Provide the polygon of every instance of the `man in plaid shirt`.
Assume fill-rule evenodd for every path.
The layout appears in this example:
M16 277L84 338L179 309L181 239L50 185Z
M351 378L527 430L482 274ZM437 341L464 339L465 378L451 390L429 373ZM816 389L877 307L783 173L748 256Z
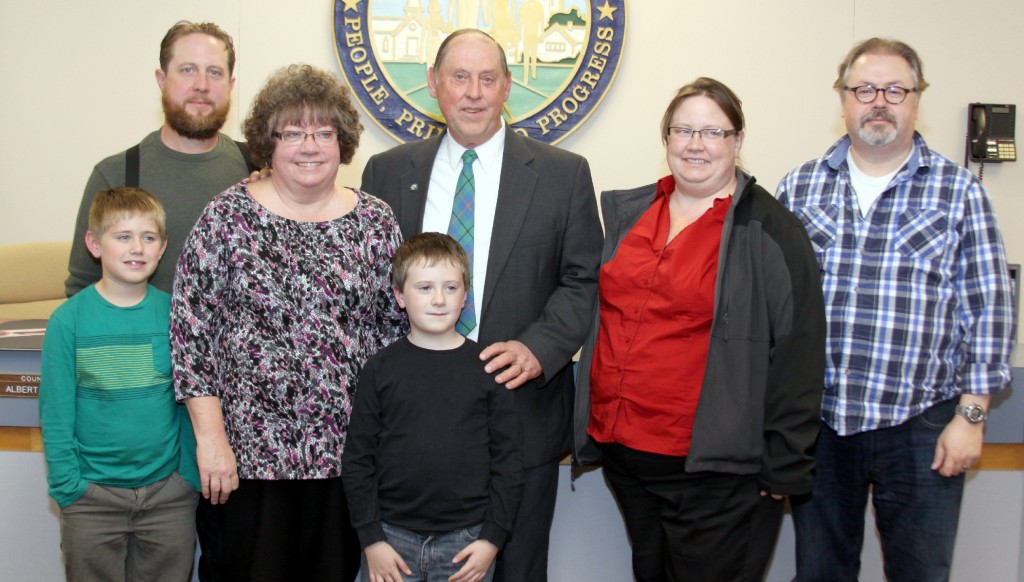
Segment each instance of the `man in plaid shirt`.
M966 470L979 459L990 396L1009 383L1013 330L1012 293L1000 234L986 192L971 173L929 149L914 127L921 95L927 86L917 53L903 42L876 38L857 44L840 64L836 83L848 133L819 158L795 169L779 184L779 199L802 220L812 241L821 270L828 323L822 431L815 452L817 466L811 498L794 501L798 580L858 580L865 506L870 489L883 551L885 574L889 580L946 580L949 574Z

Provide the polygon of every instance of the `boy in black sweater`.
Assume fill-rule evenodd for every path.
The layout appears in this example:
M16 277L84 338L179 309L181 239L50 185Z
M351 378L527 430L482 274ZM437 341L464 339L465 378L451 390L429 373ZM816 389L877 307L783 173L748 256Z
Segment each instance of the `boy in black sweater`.
M522 488L521 428L513 406L513 393L492 380L479 358L480 348L455 330L470 284L469 258L461 245L444 233L424 233L413 236L397 250L393 264L393 290L400 306L408 312L410 335L375 354L362 368L343 459L343 479L351 517L364 550L362 581L419 580L448 575L450 582L475 582L492 578L494 558L512 530Z

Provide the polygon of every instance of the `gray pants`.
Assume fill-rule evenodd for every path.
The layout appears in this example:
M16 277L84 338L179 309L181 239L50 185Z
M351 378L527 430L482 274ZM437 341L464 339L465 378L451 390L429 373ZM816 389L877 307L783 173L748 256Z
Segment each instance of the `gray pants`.
M82 497L61 510L61 544L68 581L185 581L190 578L194 553L195 529L195 510L199 494L175 473L169 477L146 486L130 489L111 487L92 483Z

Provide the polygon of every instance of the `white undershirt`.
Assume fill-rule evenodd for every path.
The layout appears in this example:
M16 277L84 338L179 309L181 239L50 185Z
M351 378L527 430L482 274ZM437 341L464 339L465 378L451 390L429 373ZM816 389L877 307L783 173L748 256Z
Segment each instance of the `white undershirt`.
M503 156L505 128L504 122L502 128L486 142L475 148L478 158L473 164L475 195L473 275L474 304L477 326L466 336L476 342L485 314L481 310L491 238L495 215ZM463 167L462 156L466 150L447 134L443 138L433 165L421 231L446 233L450 222L457 181Z
M861 216L866 217L869 213L872 206L886 189L897 172L906 164L913 152L912 149L906 159L893 171L881 176L871 176L860 170L850 152L848 150L846 158L850 174L850 180L858 201Z

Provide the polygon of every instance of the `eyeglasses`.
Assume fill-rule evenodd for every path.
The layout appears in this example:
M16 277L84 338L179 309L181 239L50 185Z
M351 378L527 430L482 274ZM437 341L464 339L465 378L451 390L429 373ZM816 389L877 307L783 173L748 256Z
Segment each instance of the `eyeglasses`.
M324 144L328 144L336 142L338 131L330 130L325 130L308 133L301 131L290 130L281 132L276 131L271 133L272 137L279 139L285 144L294 145L304 143L307 138L312 136L317 143Z
M684 140L690 140L694 134L699 135L702 141L714 141L728 137L737 134L739 130L728 130L720 128L708 128L697 130L686 127L668 127L669 135Z
M906 98L909 93L916 93L918 89L908 89L898 86L880 87L876 87L870 84L867 84L855 87L844 86L844 90L851 91L859 102L864 103L873 103L876 99L879 92L883 93L885 101L891 104L897 105L902 103Z

